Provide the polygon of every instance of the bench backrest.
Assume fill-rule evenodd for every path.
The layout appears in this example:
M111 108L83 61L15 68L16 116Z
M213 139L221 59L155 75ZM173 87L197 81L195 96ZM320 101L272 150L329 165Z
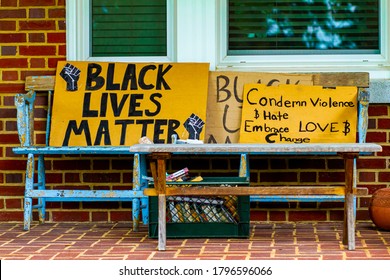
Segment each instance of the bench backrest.
M46 134L45 145L47 146L49 142L53 93L54 95L55 76L31 76L26 77L25 88L28 94L16 94L15 103L17 110L17 118L19 138L22 147L26 147L34 145L34 104L37 92L46 92L48 95L47 122L46 127ZM367 90L369 86L369 77L368 73L313 73L312 75L313 85L320 85L324 87L349 86L354 86L358 87L358 143L364 143L365 141L368 124L368 116L369 94ZM242 74L245 75L244 71Z

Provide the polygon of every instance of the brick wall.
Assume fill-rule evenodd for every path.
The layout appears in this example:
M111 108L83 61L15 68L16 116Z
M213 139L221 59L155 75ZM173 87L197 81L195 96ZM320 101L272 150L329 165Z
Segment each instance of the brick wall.
M23 221L23 200L25 168L25 157L12 154L12 147L19 145L16 126L16 111L14 105L14 94L24 92L24 81L26 76L54 74L57 61L65 59L65 0L0 0L0 150L0 221ZM107 157L51 156L46 158L47 182L48 187L53 189L65 186L70 189L80 188L109 189L127 189L131 187L132 175L132 157ZM337 158L329 159L318 157L309 160L305 158L259 157L251 157L251 181L266 184L296 184L309 185L316 183L343 182L343 161ZM385 105L371 105L369 112L370 117L367 141L382 144L385 150L376 156L360 158L358 162L359 171L358 186L368 187L371 195L377 189L389 186L390 173L387 169L390 153L390 145L387 146L390 130L390 116L389 107ZM271 203L253 203L251 214L253 220L291 221L302 220L342 220L343 203L293 203L277 204ZM49 203L47 219L52 221L131 221L131 203L100 202L80 203ZM235 175L239 165L238 159L234 157L218 157L210 160L201 157L189 159L184 157L170 162L168 168L172 171L188 166L192 175ZM36 143L44 143L45 119L47 105L45 95L39 94L36 103ZM369 196L358 199L357 219L369 220L368 212ZM34 213L35 221L38 216Z

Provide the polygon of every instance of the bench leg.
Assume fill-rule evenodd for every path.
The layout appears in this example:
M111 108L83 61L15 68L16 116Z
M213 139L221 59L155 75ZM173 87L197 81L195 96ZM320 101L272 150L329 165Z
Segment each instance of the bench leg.
M45 175L44 156L45 155L39 155L38 160L38 189L41 190L45 190L46 188ZM39 220L40 224L45 222L46 214L46 203L45 198L39 198L38 201L38 208Z
M150 166L152 174L154 181L154 186L158 193L158 250L166 250L166 236L167 238L166 231L166 160L171 157L169 153L163 153L159 154L157 153L153 154L152 152Z
M34 180L34 155L32 154L28 154L27 163L26 173L25 186L24 208L24 230L29 230L30 228L32 217L32 198L27 196L27 192L33 190Z
M134 198L132 201L132 211L133 227L133 231L137 231L139 230L139 226L140 208L140 199L138 198Z
M166 250L166 195L164 194L159 194L158 199L158 219L159 223L158 228L158 250Z
M134 155L133 174L133 190L141 190L147 187L147 183L145 179L142 178L142 176L146 176L147 169L146 166L146 159L145 155L136 154ZM134 198L132 206L133 216L133 230L138 231L141 211L142 209L142 219L144 224L148 224L148 198Z
M147 165L146 156L144 155L140 155L140 165L139 163L140 168L140 172L141 176L140 181L140 189L142 190L148 187L148 183L147 180L142 178L142 175L147 175ZM148 197L145 197L140 199L141 204L140 207L142 211L142 220L144 225L150 224L149 223L149 201Z
M133 164L133 189L136 190L140 190L140 179L142 175L141 176L140 167L140 157L139 153L134 155ZM140 207L140 202L138 198L134 198L132 201L132 209L133 229L134 231L138 231L139 227Z
M355 196L353 192L354 182L355 177L354 170L354 161L357 156L351 155L344 155L345 167L345 191L344 214L344 221L343 240L343 244L348 246L348 250L355 250L355 222L356 218L355 213Z
M141 205L140 207L142 210L142 221L144 225L150 224L149 223L149 203L148 198L141 198L140 201L141 201Z

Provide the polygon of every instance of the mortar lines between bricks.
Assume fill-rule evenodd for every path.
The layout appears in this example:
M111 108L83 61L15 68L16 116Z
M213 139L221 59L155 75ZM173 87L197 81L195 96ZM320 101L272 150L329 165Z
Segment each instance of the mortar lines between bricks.
M57 223L33 224L30 231L24 231L22 223L0 222L0 259L5 260L168 260L172 259L195 260L207 259L212 260L263 260L267 259L282 260L337 260L370 259L377 260L390 259L390 232L378 230L371 222L358 222L356 228L356 250L350 252L342 243L342 232L343 226L341 222L285 222L277 223L251 222L250 238L211 238L167 239L167 251L157 251L157 239L148 238L147 226L141 226L138 232L132 231L130 223Z

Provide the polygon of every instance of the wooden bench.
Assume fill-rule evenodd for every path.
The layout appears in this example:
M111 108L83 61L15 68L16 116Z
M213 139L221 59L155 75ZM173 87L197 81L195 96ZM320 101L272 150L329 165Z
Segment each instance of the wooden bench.
M197 194L208 195L216 194L250 195L251 201L270 201L274 202L297 201L346 201L347 209L354 211L354 203L347 202L357 195L366 194L366 190L356 188L356 159L359 154L372 153L382 150L379 145L364 144L368 120L368 95L365 89L368 85L368 75L364 73L336 74L328 73L324 74L313 74L314 84L330 87L341 85L359 86L359 100L358 125L359 143L348 145L291 145L256 145L252 146L232 144L204 145L194 147L190 145L144 145L109 147L104 146L94 147L52 147L48 146L50 131L52 97L54 88L54 77L27 77L26 82L26 88L27 94L19 94L14 98L17 109L18 130L21 146L13 149L14 153L27 156L24 211L24 229L29 230L33 207L38 209L40 222L44 222L47 201L132 201L133 219L133 229L138 230L140 211L142 209L143 224L148 224L148 195L184 195L183 190L158 191L165 184L157 173L152 163L151 169L158 183L156 191L145 190L148 182L143 177L147 175L146 155L153 154L155 159L164 158L164 169L167 155L176 154L188 155L201 154L211 156L216 154L239 155L241 163L238 176L249 179L249 155L270 155L307 156L316 155L333 156L340 154L346 161L346 187L321 187L315 186L276 188L268 187L258 187L253 184L248 188L229 189L219 188L200 189L191 188L191 195ZM54 190L46 189L45 174L45 155L95 155L133 155L133 188L128 190L73 190L59 189ZM37 91L47 93L48 99L48 110L46 130L46 145L34 145L34 102ZM348 213L349 235L354 221L354 214ZM351 250L354 246L354 242L351 236L348 246ZM165 240L162 236L160 249L165 249ZM37 205L31 205L34 198L38 199ZM34 175L37 161L37 176ZM161 162L156 165L163 166Z
M158 196L158 202L159 216L158 220L159 230L159 250L165 250L166 242L166 196L218 196L222 195L245 196L250 196L251 201L262 202L289 202L293 201L308 202L340 201L345 202L343 242L352 251L355 247L354 229L356 206L355 199L357 195L367 195L367 188L357 188L356 183L357 177L356 160L359 155L370 154L381 151L381 146L373 144L365 144L368 120L368 111L369 97L366 90L369 81L367 73L328 73L324 74L313 74L313 84L331 88L339 86L358 86L358 125L357 129L358 135L358 144L303 144L295 145L273 144L228 144L180 145L135 145L130 148L132 152L150 156L152 173L156 183L153 189L145 189L145 194L149 196ZM167 188L164 175L166 168L166 161L175 155L185 155L189 156L200 155L206 155L210 157L214 155L241 155L240 174L244 174L249 177L249 156L253 155L294 157L301 156L321 156L330 157L340 156L344 159L345 173L345 184L341 186L284 186L270 187L251 183L249 187L215 187L211 186L201 187L194 185L190 188L183 188L176 186Z
M288 196L298 197L308 195L326 195L343 196L345 201L344 216L343 244L347 245L349 250L355 250L355 215L354 206L355 196L361 194L360 190L356 188L355 182L356 178L355 161L357 156L382 151L381 146L375 144L363 143L355 144L304 144L296 145L274 144L214 144L192 145L162 144L151 144L135 145L129 148L131 152L150 155L150 165L155 184L153 189L145 189L145 195L153 195L158 197L159 250L166 250L166 196L209 196L234 195L238 196L245 195ZM320 187L316 186L298 187L282 187L278 186L277 188L256 186L244 187L220 187L202 187L193 186L189 188L175 187L166 188L166 161L174 155L212 155L226 155L238 154L255 155L276 155L295 156L300 155L311 156L320 154L324 156L332 156L339 155L344 159L345 165L345 186L332 186Z

